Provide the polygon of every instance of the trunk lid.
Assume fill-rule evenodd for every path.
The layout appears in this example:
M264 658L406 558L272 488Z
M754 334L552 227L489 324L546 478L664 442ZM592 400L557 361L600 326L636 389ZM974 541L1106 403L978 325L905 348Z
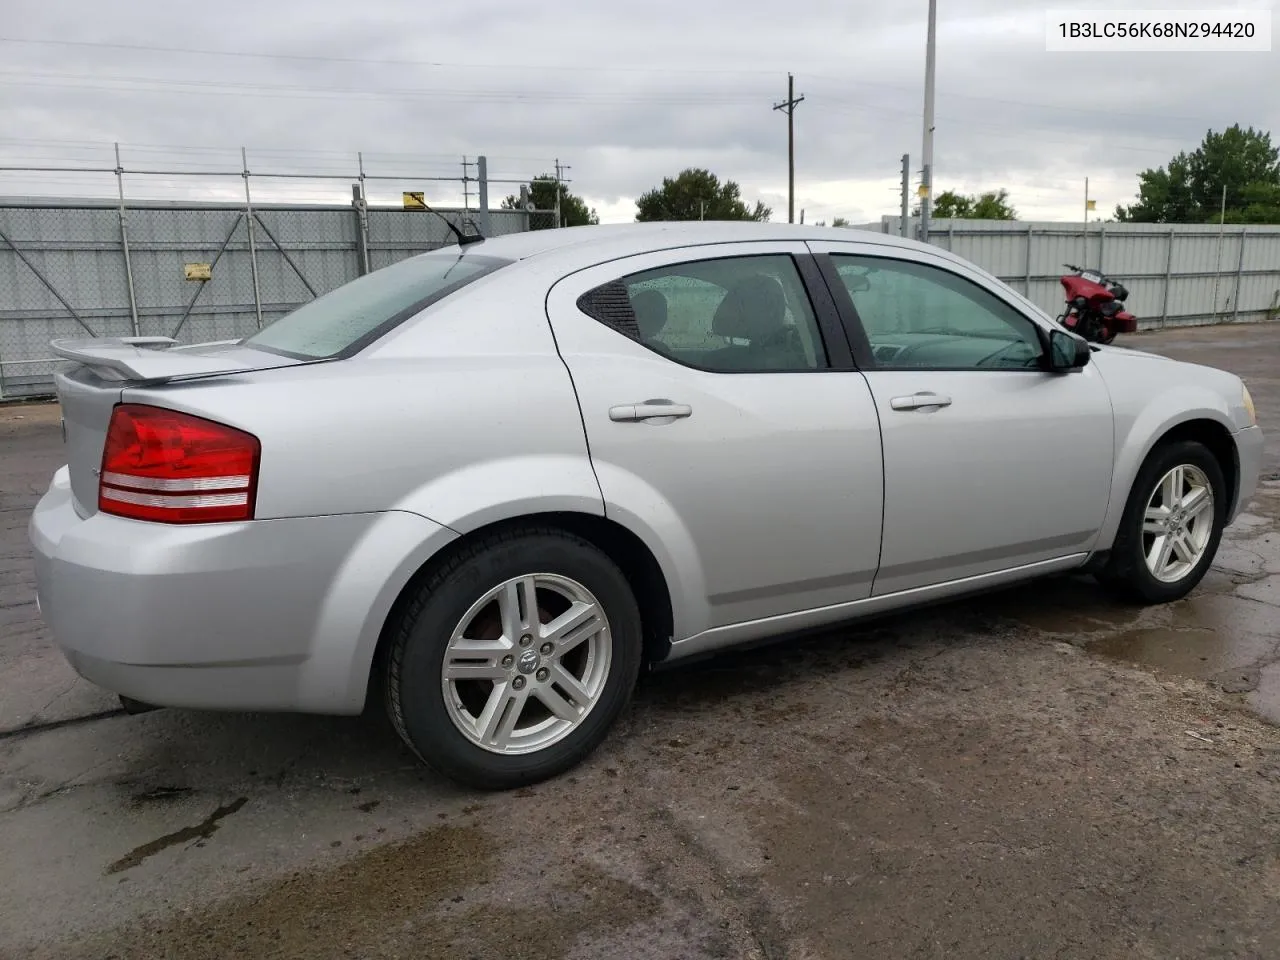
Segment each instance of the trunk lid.
M126 388L221 376L296 365L301 361L245 347L236 341L178 347L169 338L100 338L77 340L55 340L50 345L57 356L74 364L55 374L55 384L63 419L63 430L72 491L78 513L85 518L97 512L99 475L107 432L114 409Z

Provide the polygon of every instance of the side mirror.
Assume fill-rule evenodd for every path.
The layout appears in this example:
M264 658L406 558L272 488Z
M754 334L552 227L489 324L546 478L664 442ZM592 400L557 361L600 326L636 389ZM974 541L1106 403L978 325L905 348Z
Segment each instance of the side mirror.
M1077 335L1061 330L1051 330L1049 336L1049 346L1047 364L1050 371L1063 372L1084 367L1090 362L1091 352L1087 341Z

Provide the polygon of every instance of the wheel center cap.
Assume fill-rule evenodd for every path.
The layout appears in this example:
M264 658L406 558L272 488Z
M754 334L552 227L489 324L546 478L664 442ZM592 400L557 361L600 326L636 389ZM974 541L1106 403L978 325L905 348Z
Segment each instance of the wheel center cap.
M516 666L519 673L526 675L534 673L540 664L540 657L537 651L533 649L526 649L520 655L517 660Z

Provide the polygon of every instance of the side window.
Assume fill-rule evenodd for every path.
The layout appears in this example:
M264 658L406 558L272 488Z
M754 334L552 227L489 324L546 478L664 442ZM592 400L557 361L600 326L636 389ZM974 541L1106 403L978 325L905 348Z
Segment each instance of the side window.
M692 367L722 372L800 371L827 368L828 360L808 296L792 258L785 254L701 260L666 266L626 276L587 292L578 299L578 309L622 334L675 361Z
M878 369L940 368L944 369L1037 368L1043 351L1035 323L1010 306L976 284L940 268L912 262L873 257L832 254L836 270L849 293L872 348Z

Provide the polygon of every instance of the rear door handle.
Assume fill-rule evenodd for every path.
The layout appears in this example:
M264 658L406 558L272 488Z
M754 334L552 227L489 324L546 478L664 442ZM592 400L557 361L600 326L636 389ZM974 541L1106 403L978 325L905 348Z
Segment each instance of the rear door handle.
M630 422L664 418L682 418L691 416L692 408L688 405L675 403L666 399L652 399L643 402L613 406L609 410L610 420L617 422Z
M950 397L930 392L919 392L912 395L891 398L891 407L895 410L910 410L945 407L951 405L952 401Z

